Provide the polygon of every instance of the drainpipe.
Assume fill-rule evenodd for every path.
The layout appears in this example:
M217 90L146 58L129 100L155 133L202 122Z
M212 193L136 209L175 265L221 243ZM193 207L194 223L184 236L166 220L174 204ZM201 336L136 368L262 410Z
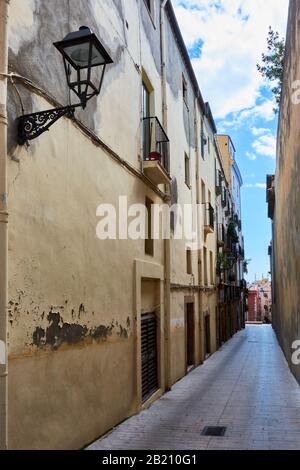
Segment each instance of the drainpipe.
M171 251L170 240L167 238L164 242L164 253L165 275L165 296L164 309L165 313L164 322L165 346L165 362L164 366L165 370L165 389L168 390L171 388L171 325L171 268ZM168 124L167 115L168 108L167 107L167 85L166 62L165 31L165 7L169 0L163 0L161 4L160 19L161 58L162 68L161 67L162 81L161 80L162 88L162 121L164 129L167 133ZM167 185L164 192L170 196L170 189ZM171 205L170 198L168 204Z
M7 159L7 79L5 75L8 71L8 20L9 0L0 0L0 98L0 340L1 342L0 347L3 353L3 348L5 345L5 353L0 355L0 449L4 450L8 448L7 435L7 377L8 373L7 358L7 334L8 276L7 269L8 247L8 223L7 200L7 169L6 165Z
M202 219L199 215L199 206L202 210L200 190L200 166L199 161L200 157L199 152L199 142L197 120L197 109L198 97L195 97L194 104L194 111L195 121L194 121L196 141L196 193L197 215L197 233L199 237L202 229ZM199 364L203 363L203 338L202 315L203 310L202 306L203 294L199 288L198 299L198 312L199 316L198 321L199 329L199 333L198 337L200 338L199 347ZM200 246L198 246L197 252L198 264L198 285L202 284L202 271ZM201 243L202 248L202 240L199 240L199 244Z

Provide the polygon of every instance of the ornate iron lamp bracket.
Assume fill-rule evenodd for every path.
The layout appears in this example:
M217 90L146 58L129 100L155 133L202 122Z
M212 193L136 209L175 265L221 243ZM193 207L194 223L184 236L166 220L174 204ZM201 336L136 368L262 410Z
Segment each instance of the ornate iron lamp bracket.
M19 145L24 145L27 141L32 140L39 136L50 128L54 123L62 117L66 116L72 119L74 116L76 106L77 107L82 105L80 104L79 104L57 108L52 109L21 116L18 119L18 141Z

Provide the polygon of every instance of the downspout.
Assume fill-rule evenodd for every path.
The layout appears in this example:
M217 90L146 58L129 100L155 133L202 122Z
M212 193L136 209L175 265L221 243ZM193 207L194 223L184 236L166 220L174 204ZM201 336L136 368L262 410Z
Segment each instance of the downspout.
M8 273L7 269L8 247L8 223L7 200L7 79L5 75L8 71L8 22L9 0L0 0L0 100L0 340L1 342L0 347L4 353L0 355L0 449L4 450L8 448L7 427L7 378L8 374L7 355L7 316L8 294Z
M195 97L194 104L195 125L196 147L196 193L197 215L197 229L199 240L199 245L197 251L198 263L198 285L202 284L202 271L200 245L200 240L202 248L202 239L200 239L200 236L202 228L202 220L199 213L199 206L202 210L200 191L200 170L199 157L200 159L199 150L199 143L197 119L197 109L198 97ZM200 340L199 345L199 364L203 363L203 335L202 312L203 310L202 305L202 300L203 294L200 288L198 296L198 314L199 336Z
M165 275L165 289L164 308L165 314L164 319L165 349L164 363L165 373L164 375L165 379L165 389L168 390L171 388L171 312L171 242L168 238L164 240L164 253ZM161 59L162 67L161 65L162 81L161 80L162 88L162 121L164 129L167 133L168 126L167 111L168 113L167 100L167 82L166 59L165 34L165 8L169 0L164 0L161 2L160 19L160 29L161 51ZM171 196L170 186L165 188L165 193ZM168 204L171 205L171 201L169 196Z

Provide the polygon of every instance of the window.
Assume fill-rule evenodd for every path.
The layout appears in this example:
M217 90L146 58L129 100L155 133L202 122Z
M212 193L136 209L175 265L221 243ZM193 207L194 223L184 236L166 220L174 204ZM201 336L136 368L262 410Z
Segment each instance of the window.
M146 118L150 117L150 93L148 88L144 82L143 81L142 88L142 112L143 118Z
M208 152L210 155L210 137L208 136L207 138Z
M144 0L145 3L147 7L149 13L152 20L153 22L154 20L154 0Z
M203 161L205 157L205 143L204 128L203 119L201 119L201 131L200 136L201 150L201 154Z
M187 270L187 274L193 275L191 274L193 274L192 267L192 254L190 249L187 249L186 252L186 260Z
M152 208L153 202L148 198L147 197L145 203L147 212L146 229L147 237L145 240L145 253L150 256L154 256L154 241L152 237Z
M205 246L203 249L203 257L204 273L204 285L207 286L208 284L208 279L207 262L207 250Z
M210 251L210 284L213 285L214 283L214 272L213 257L213 253L214 252Z
M154 97L153 89L146 75L143 76L142 91L142 106L143 128L143 154L144 160L148 158L151 151L151 120L149 119L154 113L153 105Z
M183 99L186 105L187 105L187 83L184 76L182 76L182 87Z
M206 203L206 195L205 184L202 180L201 183L201 200L203 204Z
M190 160L188 155L186 153L185 156L185 181L186 185L190 188Z

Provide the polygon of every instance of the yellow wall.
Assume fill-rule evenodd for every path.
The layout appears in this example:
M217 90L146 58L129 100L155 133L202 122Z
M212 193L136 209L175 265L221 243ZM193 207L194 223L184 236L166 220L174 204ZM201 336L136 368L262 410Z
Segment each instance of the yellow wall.
M82 22L91 23L114 59L114 64L108 67L100 97L89 103L86 110L77 112L77 117L89 130L85 132L64 117L28 147L17 147L15 140L15 119L20 113L18 101L11 88L9 98L9 146L8 175L9 195L9 445L10 449L77 449L101 435L125 418L138 411L162 394L164 390L186 374L186 330L185 303L194 301L194 332L195 366L204 360L204 315L210 314L212 351L216 350L215 279L205 289L197 268L204 244L216 257L216 232L204 236L203 219L196 215L190 223L202 244L192 251L192 275L186 273L186 250L190 240L170 240L170 280L167 276L168 242L155 240L154 257L145 255L145 240L100 240L96 237L97 205L107 202L117 207L119 196L128 196L128 204L144 204L146 196L156 203L163 203L163 195L142 175L141 108L142 77L146 76L154 90L153 112L163 122L159 0L155 1L154 26L143 1L127 0L121 4L113 0L109 9L106 2L78 2L78 13ZM211 192L211 204L215 207L215 154L212 129L195 100L195 92L169 22L166 17L167 82L166 86L167 110L166 129L170 142L172 189L171 200L181 205L201 203L201 180ZM55 25L51 19L51 9L48 2L11 0L10 31L10 63L12 70L28 77L61 101L65 99L66 89L61 58L48 52L49 45L61 35L67 21L64 2L58 4ZM158 319L158 350L159 390L145 406L141 401L141 313L154 309ZM48 109L52 104L20 83L19 87L26 112ZM205 131L211 140L211 152L203 161L199 150L200 118L205 118ZM190 188L185 183L184 154L190 157ZM187 81L188 101L184 104L182 94L182 73ZM41 27L45 33L45 44L39 42ZM168 280L171 284L170 293L165 291ZM170 309L165 299L170 295ZM161 186L163 192L169 189Z
M218 135L217 138L218 143L220 150L222 161L224 168L225 176L227 181L231 188L232 179L231 170L232 172L231 166L232 168L232 160L229 151L229 137L225 135Z

